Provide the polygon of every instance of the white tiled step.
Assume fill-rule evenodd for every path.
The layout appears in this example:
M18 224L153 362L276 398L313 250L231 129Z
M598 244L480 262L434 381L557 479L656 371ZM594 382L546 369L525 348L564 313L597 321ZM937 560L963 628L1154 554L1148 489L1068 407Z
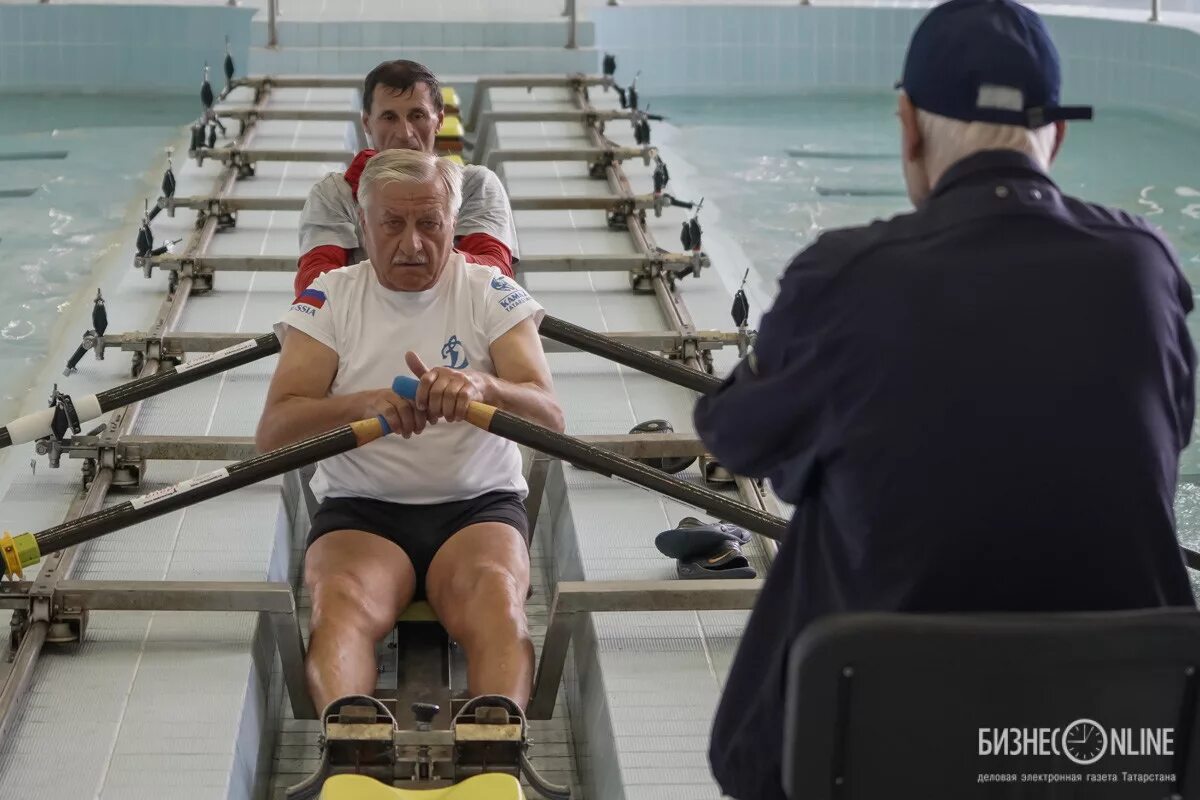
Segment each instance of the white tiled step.
M543 21L492 22L480 21L365 21L321 22L286 20L277 23L278 43L281 47L522 47L563 47L566 41L567 23L562 17ZM267 45L267 22L261 15L252 22L251 46L260 47ZM594 42L594 25L589 21L579 21L577 29L577 41L580 46L591 46Z
M363 75L382 61L403 57L423 63L437 74L489 74L599 72L600 52L593 48L585 47L569 50L564 47L444 47L284 47L277 49L258 47L251 48L249 74L348 74Z

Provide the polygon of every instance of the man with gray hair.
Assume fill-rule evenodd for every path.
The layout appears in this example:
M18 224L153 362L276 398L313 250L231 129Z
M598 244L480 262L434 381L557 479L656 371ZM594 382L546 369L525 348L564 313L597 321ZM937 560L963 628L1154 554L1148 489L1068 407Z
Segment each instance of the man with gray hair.
M1063 142L1066 120L1090 118L1091 110L1060 106L1058 54L1037 14L1011 0L953 0L932 10L914 33L904 68L899 106L904 172L916 211L864 227L827 232L792 260L774 305L761 324L754 354L695 409L696 430L715 457L736 474L768 479L796 512L740 642L713 725L709 762L723 791L737 800L782 800L787 653L801 631L814 619L843 611L966 612L1081 611L1195 605L1175 533L1173 508L1180 451L1189 443L1193 419L1195 356L1186 323L1193 295L1166 241L1142 219L1066 196L1046 173Z
M524 707L531 691L534 653L523 609L529 586L529 526L523 503L527 490L516 445L464 422L469 402L482 401L561 432L563 424L537 328L544 314L540 304L496 268L467 263L452 247L463 182L461 167L446 159L413 150L388 150L368 160L361 176L358 213L368 260L320 275L299 295L280 323L283 346L255 438L260 449L271 450L355 420L382 416L395 434L318 464L312 487L321 504L313 517L305 562L305 582L312 597L312 631L306 668L311 693L319 708L351 695L371 695L377 683L375 648L413 599L427 598L446 630L466 651L471 693L506 696ZM390 390L395 375L410 373L421 382L414 403Z

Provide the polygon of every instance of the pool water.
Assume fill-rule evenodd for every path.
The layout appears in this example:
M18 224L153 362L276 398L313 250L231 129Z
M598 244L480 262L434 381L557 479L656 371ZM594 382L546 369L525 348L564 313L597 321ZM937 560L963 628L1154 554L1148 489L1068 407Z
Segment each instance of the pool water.
M192 96L0 95L0 265L0 424L18 414L29 394L48 395L52 378L43 379L43 372L55 375L66 365L46 365L47 352L58 337L78 338L83 330L63 330L59 320L74 303L90 302L98 271L116 261L132 269L134 241L128 227L139 218L144 198L156 199L165 159L164 148L180 139L181 129L197 115L200 101ZM14 160L13 155L35 153L53 157Z
M793 256L826 229L861 224L910 209L899 163L899 137L894 95L813 95L789 97L697 98L655 98L653 111L666 114L675 128L669 146L698 169L688 184L716 206L719 229L738 243L753 266L752 276L766 296L775 296L777 278ZM1194 158L1200 130L1173 120L1140 112L1100 108L1093 123L1072 123L1051 174L1064 192L1140 214L1165 231L1192 286L1200 288L1200 162ZM1198 430L1181 462L1182 477L1176 507L1181 541L1200 550L1200 434ZM1200 343L1200 309L1188 318L1193 338ZM1200 591L1200 573L1192 573L1194 585ZM808 155L789 155L789 151L808 151Z
M655 98L653 111L666 114L678 131L670 145L700 169L690 182L720 208L720 228L737 241L753 264L759 278L771 287L794 253L813 241L822 230L862 223L910 210L899 163L899 138L894 95L810 95L787 97L699 98ZM1189 279L1200 287L1200 163L1193 158L1200 129L1140 112L1100 109L1094 122L1070 124L1066 141L1052 172L1057 183L1068 193L1142 214L1164 230L1176 248ZM810 157L789 155L789 150L813 152Z

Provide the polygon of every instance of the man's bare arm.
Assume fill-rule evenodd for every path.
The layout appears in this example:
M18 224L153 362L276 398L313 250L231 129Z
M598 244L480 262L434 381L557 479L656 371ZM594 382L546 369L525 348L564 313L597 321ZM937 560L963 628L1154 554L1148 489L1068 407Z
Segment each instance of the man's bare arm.
M256 445L260 451L273 450L357 420L383 416L394 431L408 437L424 429L424 420L417 422L410 403L386 388L330 397L328 393L337 371L338 357L334 351L314 338L291 327L285 336L280 357L268 391L264 409L256 431Z
M485 392L485 402L558 432L565 430L564 415L555 395L550 371L537 329L532 319L526 318L491 344L490 351L497 376L490 381L490 392Z

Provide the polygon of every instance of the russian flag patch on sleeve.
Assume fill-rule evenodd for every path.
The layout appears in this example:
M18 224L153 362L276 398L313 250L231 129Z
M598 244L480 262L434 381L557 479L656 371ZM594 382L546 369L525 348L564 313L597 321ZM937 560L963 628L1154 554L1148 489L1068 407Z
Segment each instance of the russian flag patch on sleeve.
M310 288L303 291L293 302L293 306L300 305L307 305L315 309L319 309L323 307L326 297L324 292Z

